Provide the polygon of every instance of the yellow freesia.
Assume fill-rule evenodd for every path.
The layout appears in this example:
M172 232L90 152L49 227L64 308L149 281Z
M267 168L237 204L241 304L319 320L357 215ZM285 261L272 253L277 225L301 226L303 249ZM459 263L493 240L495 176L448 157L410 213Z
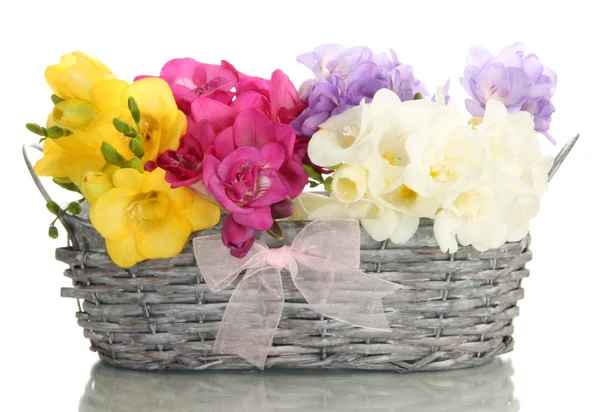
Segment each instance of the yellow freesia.
M53 140L47 139L44 143L44 157L37 162L34 171L41 176L50 176L56 179L68 179L76 185L81 186L81 176L88 171L97 172L102 171L107 166L101 151L102 142L106 142L113 146L122 157L128 160L135 156L129 149L129 138L117 131L113 124L113 119L118 118L134 126L134 122L129 111L127 101L130 96L135 97L141 112L140 131L144 144L144 153L142 163L151 160L156 160L158 154L168 149L177 149L180 138L185 132L187 127L187 120L184 114L178 109L169 86L166 82L158 78L142 79L130 85L122 80L118 80L103 63L81 52L73 52L62 57L60 64L47 67L46 78L53 91L64 100L56 104L47 122L47 128L56 125L69 130L72 134Z
M95 84L102 80L114 78L113 73L100 61L80 51L76 51L62 56L59 64L49 66L45 72L45 77L50 87L55 94L63 99L78 99L89 102L91 91Z
M141 115L140 130L144 143L144 154L142 161L156 160L158 154L170 149L177 150L181 136L186 133L187 123L187 118L178 108L169 85L163 80L159 78L145 78L137 81L130 85L122 96L122 104L127 108L127 100L130 96L134 97L140 109ZM129 122L129 118L124 119Z
M45 139L43 148L44 156L34 165L34 171L41 176L50 176L54 178L68 178L73 183L79 186L81 182L81 177L83 173L90 170L97 171L101 170L107 165L100 149L103 141L109 142L127 159L134 156L129 150L126 142L112 124L112 120L117 112L108 110L98 114L85 130L75 130L70 135L55 139ZM55 122L50 118L46 126L51 127Z
M118 169L111 178L114 187L93 199L90 211L90 219L97 231L105 238L107 250L112 260L121 267L129 267L145 259L156 258L169 258L181 252L192 231L209 228L217 224L220 218L220 210L217 205L193 193L185 187L171 189L165 178L165 172L159 167L152 172L140 173L133 169Z

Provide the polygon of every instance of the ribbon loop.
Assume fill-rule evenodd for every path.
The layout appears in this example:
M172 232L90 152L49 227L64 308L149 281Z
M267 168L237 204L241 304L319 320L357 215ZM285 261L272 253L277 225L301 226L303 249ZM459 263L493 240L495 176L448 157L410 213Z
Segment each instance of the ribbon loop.
M195 238L193 242L194 252L199 269L211 291L218 291L228 286L246 269L244 276L235 289L225 310L214 344L214 353L235 354L262 369L264 365L284 307L284 296L280 270L286 268L290 273L293 281L312 309L328 317L359 327L390 331L389 325L382 302L382 298L398 289L399 285L365 274L359 270L360 258L360 228L357 220L323 220L309 223L296 237L291 246L269 249L264 243L257 241L245 258L239 259L231 256L218 235Z

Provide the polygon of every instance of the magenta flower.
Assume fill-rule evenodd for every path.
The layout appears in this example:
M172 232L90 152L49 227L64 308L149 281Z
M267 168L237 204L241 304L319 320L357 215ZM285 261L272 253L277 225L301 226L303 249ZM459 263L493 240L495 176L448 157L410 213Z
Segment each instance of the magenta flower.
M146 163L145 169L151 171L158 167L166 171L165 178L172 188L186 186L198 193L203 193L201 185L196 185L202 178L202 165L205 157L209 150L212 146L216 135L214 128L210 122L206 120L202 120L189 127L188 133L181 138L180 146L176 151L172 150L168 150L160 154L155 162L150 161Z
M248 252L252 247L255 241L255 234L253 230L237 223L231 214L224 219L222 229L222 243L229 248L231 255L240 258L245 257Z
M239 112L251 108L256 109L266 114L272 121L285 124L289 124L294 119L303 111L306 106L300 99L295 87L287 75L280 70L276 70L272 74L270 81L256 77L246 77L239 82L236 87L236 98L230 106Z
M235 94L232 90L244 75L238 72L232 65L225 61L222 61L220 66L218 65L201 63L191 58L181 58L171 60L164 65L159 76L169 84L179 108L188 116L191 112L191 103L199 96L206 97L220 102L227 105L230 104ZM137 76L135 80L142 78L147 76Z
M262 231L269 229L273 224L270 206L281 201L289 195L289 187L286 181L279 172L284 156L282 147L276 143L269 143L259 149L255 147L242 147L229 154L222 162L212 155L207 156L204 163L203 172L204 182L207 188L221 205L230 212L233 219L237 224L253 230Z
M290 126L273 122L263 113L256 109L248 109L240 113L232 126L219 133L214 140L214 154L217 159L223 160L237 149L247 147L261 148L266 145L272 146L276 145L282 149L277 151L281 157L277 168L286 181L289 187L289 196L294 199L301 193L308 182L308 177L302 165L302 159L295 150L296 134Z

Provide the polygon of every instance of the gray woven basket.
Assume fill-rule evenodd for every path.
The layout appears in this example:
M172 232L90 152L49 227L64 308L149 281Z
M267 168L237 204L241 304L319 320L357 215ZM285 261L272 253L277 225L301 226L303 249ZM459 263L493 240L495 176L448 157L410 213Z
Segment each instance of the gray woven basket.
M482 253L465 246L452 255L440 252L434 238L431 221L424 220L415 236L405 245L373 241L364 230L361 235L361 270L401 285L401 289L384 299L384 306L393 331L389 333L358 328L324 317L313 311L295 288L288 274L284 272L285 305L282 318L265 367L324 368L343 368L405 371L450 369L478 365L512 349L513 318L518 314L517 301L522 298L521 280L530 273L523 266L530 259L529 238ZM198 269L189 243L181 254L170 259L148 260L126 270L115 266L106 253L103 240L87 220L69 215L66 220L78 249L72 247L57 249L55 258L70 265L64 274L73 281L73 287L62 289L62 296L83 301L77 316L79 324L102 359L112 364L135 369L246 369L254 367L237 356L211 354L213 342L234 284L216 293L209 290ZM307 222L283 222L286 239L282 243L267 236L262 238L271 248L288 244ZM213 234L220 232L220 225L193 235Z
M392 329L391 333L358 328L324 317L313 311L293 285L289 275L283 270L285 297L284 311L264 367L364 369L404 371L455 369L483 364L513 349L512 320L520 313L516 303L524 296L520 281L530 274L524 266L530 259L529 236L519 242L507 243L500 248L481 253L470 247L462 247L454 254L442 253L435 240L431 221L423 219L418 231L408 243L403 245L375 241L363 230L361 234L361 271L401 285L400 289L382 300ZM73 287L61 289L62 297L77 298L79 306L77 318L94 351L106 362L127 368L144 370L181 369L250 369L255 367L235 355L217 355L212 353L213 343L222 316L235 285L231 285L218 292L211 292L203 280L194 260L190 241L181 254L170 259L146 260L127 270L117 267L107 255L103 239L86 218L66 215L60 218L69 235L70 247L56 249L56 259L70 265L64 275L72 280ZM307 222L282 222L286 239L280 242L266 235L262 238L271 248L289 244ZM50 198L25 157L36 184L46 199ZM192 236L220 233L220 225Z

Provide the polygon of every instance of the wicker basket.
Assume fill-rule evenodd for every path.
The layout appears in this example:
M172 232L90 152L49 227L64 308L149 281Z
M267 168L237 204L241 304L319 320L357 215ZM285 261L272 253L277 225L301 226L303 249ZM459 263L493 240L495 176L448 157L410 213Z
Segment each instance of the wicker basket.
M391 370L399 372L453 369L483 364L513 349L512 320L520 313L516 302L524 297L520 281L530 274L524 266L530 259L529 238L481 253L470 247L462 247L454 254L442 253L435 240L431 221L423 219L417 233L404 245L374 241L363 229L361 233L361 271L401 285L400 289L382 300L392 329L392 333L358 328L320 315L310 308L285 271L282 272L285 297L284 311L264 367L321 368ZM250 369L255 367L237 356L212 354L213 342L223 314L235 285L231 285L218 292L211 292L205 283L195 262L190 241L181 254L170 259L146 260L127 270L117 267L107 255L103 239L85 217L65 215L60 218L69 235L70 247L56 249L56 259L70 265L64 275L72 280L73 287L61 289L62 296L77 299L79 307L77 318L94 351L105 361L123 367L142 370L185 369ZM286 239L280 242L266 235L262 238L271 248L290 243L307 222L282 222ZM33 169L24 147L26 163L38 188L47 201L51 199ZM220 233L220 225L191 236Z
M364 230L361 234L361 270L401 285L401 289L384 299L384 307L394 332L390 333L358 328L322 316L312 311L284 271L285 305L283 315L265 367L342 368L406 371L450 369L482 364L513 348L512 320L518 313L516 302L523 297L520 280L529 275L523 264L530 260L529 238L482 253L466 247L451 255L440 252L434 238L431 221L424 220L414 237L405 245L373 241ZM236 356L212 354L212 346L223 313L234 286L215 293L210 291L201 276L189 244L180 255L170 259L148 260L126 270L115 266L106 253L103 240L87 220L69 215L66 220L77 247L57 249L55 258L70 265L64 274L73 281L73 287L62 289L62 296L83 301L77 314L78 322L102 359L112 364L135 369L246 369L254 366ZM306 222L283 222L286 240L281 242L267 236L263 237L270 247L278 247L290 242ZM193 235L214 234L220 231L220 226Z

